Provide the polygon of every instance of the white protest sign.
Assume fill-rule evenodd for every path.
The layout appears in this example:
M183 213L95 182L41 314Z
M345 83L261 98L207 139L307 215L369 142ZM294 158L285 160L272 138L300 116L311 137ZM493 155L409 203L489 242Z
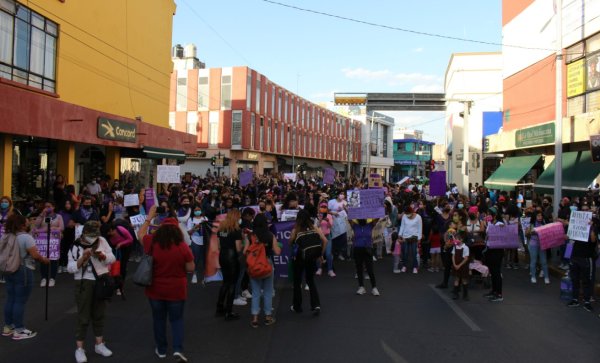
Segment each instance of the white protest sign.
M592 212L572 211L570 216L569 225L567 233L569 239L579 241L588 242L590 230L590 225L589 223L592 218Z
M180 173L181 174L180 166L176 165L175 166L171 165L157 165L157 183L174 183L179 184L181 181Z
M294 221L298 218L297 217L299 210L283 210L282 213L281 217L281 221Z
M141 225L145 222L146 216L139 214L140 215L131 216L130 219L131 223L133 226L137 226Z
M297 177L296 173L284 173L284 180L289 180L295 182Z
M139 199L139 195L137 194L129 194L124 196L124 205L125 207L134 206L139 206L140 204Z

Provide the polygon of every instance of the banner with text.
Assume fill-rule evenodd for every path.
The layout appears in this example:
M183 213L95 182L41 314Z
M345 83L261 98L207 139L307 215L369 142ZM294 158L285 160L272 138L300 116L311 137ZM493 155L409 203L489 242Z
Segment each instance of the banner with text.
M325 168L324 170L323 179L323 183L328 184L333 184L335 179L335 170L332 168Z
M563 224L560 222L554 222L546 225L534 228L534 230L538 235L540 242L540 246L542 250L546 250L550 248L562 246L565 242L565 236Z
M385 197L383 189L363 189L361 190L352 190L347 192L348 208L348 219L358 219L381 218L385 217L384 199Z
M518 224L504 225L497 225L489 224L487 231L487 244L488 248L493 249L514 249L520 247L520 243L518 233Z
M181 171L179 165L157 165L157 183L173 183L177 184L181 183L181 177L180 175Z
M51 231L50 236L50 243L49 245L50 249L49 260L59 260L60 256L60 249L61 231ZM36 231L33 235L35 240L38 251L42 256L46 257L48 249L48 231Z
M275 234L276 238L280 245L281 249L281 255L273 257L274 262L275 276L278 277L287 278L289 275L289 268L288 264L291 257L291 247L289 241L295 222L279 222L273 224L271 228L273 233Z

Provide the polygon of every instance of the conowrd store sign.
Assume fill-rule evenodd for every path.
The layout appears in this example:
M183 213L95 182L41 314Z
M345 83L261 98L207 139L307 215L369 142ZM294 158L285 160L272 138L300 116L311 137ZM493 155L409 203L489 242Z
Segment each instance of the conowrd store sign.
M553 122L551 123L545 124L524 129L520 130L516 130L515 135L515 146L518 148L522 148L541 145L554 143L555 139L555 126Z

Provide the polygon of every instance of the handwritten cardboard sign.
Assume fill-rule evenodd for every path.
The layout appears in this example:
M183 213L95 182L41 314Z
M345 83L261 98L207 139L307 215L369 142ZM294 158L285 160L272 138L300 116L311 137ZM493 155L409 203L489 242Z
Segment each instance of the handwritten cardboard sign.
M157 165L157 183L173 183L177 184L181 182L181 175L180 177L181 171L179 165Z
M385 197L383 189L379 188L380 189L372 189L352 190L347 192L348 208L348 219L358 219L381 218L385 217L384 199Z
M383 186L382 181L381 175L380 174L372 173L371 175L370 173L368 180L368 184L369 188L380 188Z
M133 226L138 226L142 225L145 221L146 217L145 215L137 214L139 215L132 216L130 217L130 221Z
M50 246L49 260L59 260L60 256L60 249L61 231L51 231L50 236L50 241L49 248ZM48 252L48 231L37 231L34 235L36 246L39 252L42 256L46 257Z
M284 180L287 180L295 182L297 177L296 173L284 173Z
M504 225L497 225L489 224L487 231L487 244L488 248L493 249L514 249L520 247L520 243L518 233L518 224Z
M139 195L137 194L128 194L124 196L124 205L125 207L134 206L139 206L140 204L139 199Z
M570 239L578 241L587 242L589 241L590 226L589 222L591 221L592 217L592 212L576 211L572 211L570 217L568 230L567 234Z
M550 248L561 246L565 243L565 236L563 224L560 222L554 222L546 225L534 228L534 230L538 235L540 242L540 246L542 250L546 250Z

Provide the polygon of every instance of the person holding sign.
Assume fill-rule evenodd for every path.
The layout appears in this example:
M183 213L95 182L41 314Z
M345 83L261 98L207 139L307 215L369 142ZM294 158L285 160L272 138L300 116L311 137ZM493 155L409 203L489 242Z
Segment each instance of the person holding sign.
M524 232L526 237L529 239L528 248L530 255L530 271L531 283L537 283L536 272L536 266L539 255L539 260L544 278L545 285L550 283L548 271L548 267L546 255L545 251L541 251L539 237L533 228L539 227L545 224L543 212L537 210L532 214L530 225Z
M39 254L35 241L32 236L27 233L28 226L28 222L26 218L18 214L13 214L7 218L4 224L5 232L0 239L0 245L4 245L12 240L18 245L20 264L19 268L14 272L5 274L6 285L6 301L4 307L4 323L2 335L6 337L12 337L13 340L21 340L35 337L37 333L29 329L25 328L23 321L25 307L33 287L33 270L35 270L35 260L39 261L43 264L47 265L50 261L45 257Z
M54 202L49 201L44 204L44 207L41 213L36 219L34 225L34 234L36 231L45 232L49 232L48 224L50 224L50 230L62 233L64 230L64 223L61 215L57 213L56 214ZM49 287L54 287L58 270L58 260L54 260L50 262L49 268L44 267L40 269L41 280L40 287L45 287L47 283Z
M590 302L593 286L593 273L597 250L598 232L600 225L599 220L595 219L589 222L591 226L589 236L586 241L573 240L573 249L570 257L569 274L572 281L572 300L568 303L567 307L576 307L580 306L579 300L580 288L583 287L584 309L590 312L593 310Z
M488 300L492 302L503 302L503 294L502 285L503 281L501 267L502 269L502 261L504 253L504 249L494 249L487 247L484 253L486 264L490 271L492 286L491 291L483 297L490 299ZM494 206L488 210L493 220L488 224L487 229L489 230L490 226L504 226L505 224L502 218L502 212L497 210Z

